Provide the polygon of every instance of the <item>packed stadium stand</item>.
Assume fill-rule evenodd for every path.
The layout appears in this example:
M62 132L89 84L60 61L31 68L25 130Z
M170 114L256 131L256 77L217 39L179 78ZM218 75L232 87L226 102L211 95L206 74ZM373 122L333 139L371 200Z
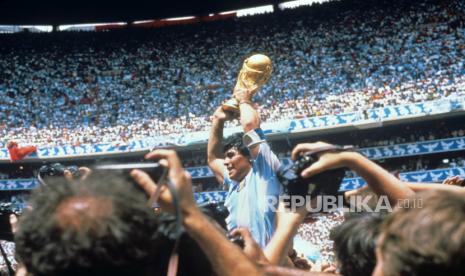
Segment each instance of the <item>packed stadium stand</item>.
M196 25L168 27L155 30L130 30L83 33L63 32L48 34L14 34L2 36L0 51L1 134L3 144L12 139L38 145L76 145L86 143L109 142L204 130L208 129L211 110L229 97L242 60L253 52L263 52L271 57L275 65L272 79L256 97L264 122L332 114L463 96L464 90L464 50L463 2L451 1L441 6L432 1L399 1L396 5L382 2L372 6L366 2L350 1L344 4L337 2L310 8L301 8L280 13Z

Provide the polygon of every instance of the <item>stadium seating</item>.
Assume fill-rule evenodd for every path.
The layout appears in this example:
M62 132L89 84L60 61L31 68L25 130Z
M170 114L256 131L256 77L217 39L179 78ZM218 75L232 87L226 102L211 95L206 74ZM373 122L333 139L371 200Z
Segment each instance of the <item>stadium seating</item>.
M229 97L243 59L252 53L263 52L270 56L275 64L272 79L255 98L265 123L327 115L335 115L442 99L463 99L465 92L465 71L463 62L465 54L465 31L462 17L464 6L461 1L451 1L446 5L439 5L432 1L394 1L390 4L374 2L369 5L353 1L352 6L333 3L274 14L188 26L169 27L156 30L126 30L109 32L33 34L2 35L0 51L0 135L3 146L11 140L43 146L56 146L107 143L126 144L134 140L206 130L210 128L209 117L213 109Z

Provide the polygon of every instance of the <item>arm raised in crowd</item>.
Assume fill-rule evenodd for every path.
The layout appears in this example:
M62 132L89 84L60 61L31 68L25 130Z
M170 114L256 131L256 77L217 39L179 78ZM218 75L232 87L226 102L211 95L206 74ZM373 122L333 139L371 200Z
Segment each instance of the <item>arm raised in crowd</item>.
M229 113L224 111L220 105L214 113L212 117L212 127L210 131L207 149L207 158L208 164L210 168L214 173L219 183L223 183L224 173L226 169L224 165L224 159L223 155L222 146L224 123L229 120L232 119L232 115Z
M299 225L301 224L307 213L305 207L298 208L295 211L291 210L287 210L282 203L280 203L277 210L276 215L277 220L276 225L276 230L271 239L264 250L264 253L266 257L272 265L284 265L289 250L292 244L292 239L297 232Z
M442 184L436 183L422 183L408 182L404 182L404 186L405 185L414 192L417 193L425 191L437 190L442 191L449 191L458 193L465 194L465 188L460 185L463 180L457 176L453 176L455 177L450 177L445 180ZM364 196L373 195L372 189L368 186L363 186L363 187L345 192L344 195L346 201L348 202L350 201L350 197L355 196Z
M145 157L148 159L162 159L167 165L169 169L169 179L175 186L179 205L183 215L183 223L186 230L189 234L199 245L210 261L215 272L219 275L263 275L260 267L253 262L245 255L241 252L240 248L228 241L222 232L206 218L197 206L194 200L191 180L189 174L184 170L178 157L174 151L168 150L157 150L150 153ZM144 190L149 196L154 195L157 189L161 189L158 202L164 211L173 212L174 208L172 197L166 186L158 187L147 174L139 170L135 170L130 173L135 180Z
M433 190L448 191L461 193L465 193L465 188L458 186L450 184L427 183L418 183L408 182L404 184L406 185L416 193L426 191Z
M247 133L261 127L260 126L260 118L258 112L254 109L252 101L252 92L250 91L238 89L234 94L235 98L239 101L240 119L240 122L243 129L244 133ZM259 150L258 144L249 148L252 157L257 157Z
M253 108L252 103L253 105L252 98L252 93L247 90L237 89L234 94L235 98L239 101L240 119L241 124L245 133L260 127L260 119L257 111Z
M370 188L378 195L386 195L392 205L396 205L400 199L405 199L414 195L414 191L411 189L401 181L381 167L359 153L350 151L344 151L340 152L334 151L327 151L319 154L319 160L306 169L302 173L302 177L309 177L327 170L343 167L347 167L355 172L365 180ZM292 152L292 157L294 160L302 153L319 149L319 148L331 145L323 142L318 142L316 143L306 143L297 145Z

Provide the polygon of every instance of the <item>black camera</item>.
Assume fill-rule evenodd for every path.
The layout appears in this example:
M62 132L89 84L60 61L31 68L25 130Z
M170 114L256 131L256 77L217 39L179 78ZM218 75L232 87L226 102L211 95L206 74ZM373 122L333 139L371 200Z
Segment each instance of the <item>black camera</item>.
M39 169L39 174L42 178L47 177L59 176L63 176L65 171L67 170L72 174L73 178L78 178L80 177L80 173L77 166L65 166L60 163L54 163L50 164L44 165Z
M212 201L208 202L207 202L199 204L199 207L203 213L212 219L220 225L222 229L227 230L226 218L228 217L229 213L228 209L227 208L224 204L224 202Z
M226 219L229 214L228 208L224 205L224 202L219 202L213 201L215 202L207 202L199 205L202 212L207 216L212 219L221 226L223 230L227 230ZM229 234L225 237L231 242L243 249L245 244L243 237L239 235L235 236Z
M0 203L0 215L7 215L14 214L17 216L23 215L22 214L22 207L19 206L9 202L2 202L4 203Z
M13 214L17 216L18 216L22 215L23 209L23 207L19 205L11 203L12 202L3 202L1 203L0 204L0 240L14 241L14 237L11 226L10 221L10 215Z
M310 177L306 178L301 177L302 171L310 166L318 160L318 154L327 151L343 151L352 149L352 147L346 146L343 147L339 146L328 146L315 151L308 152L300 155L298 159L292 163L287 165L281 165L277 173L278 179L283 186L286 195L294 196L294 195L314 197L324 195L337 195L343 178L345 174L345 168L340 168L326 171Z

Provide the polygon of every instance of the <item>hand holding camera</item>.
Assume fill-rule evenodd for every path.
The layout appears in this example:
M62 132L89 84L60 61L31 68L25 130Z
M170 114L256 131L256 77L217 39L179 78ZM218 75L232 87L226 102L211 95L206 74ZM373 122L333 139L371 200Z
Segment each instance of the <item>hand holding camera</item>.
M244 254L252 260L256 261L258 263L264 264L268 264L269 262L266 257L263 251L257 243L252 237L251 233L247 229L243 228L235 228L231 233L230 237L230 241L236 244L242 249Z
M350 146L338 146L330 144L323 142L317 142L315 143L308 143L298 144L293 150L291 154L291 159L296 160L301 156L310 153L317 158L312 164L301 171L301 177L307 178L325 171L329 170L336 169L348 166L346 157L348 152L350 154L349 150L354 148Z
M295 147L292 153L293 164L285 166L281 166L278 172L278 178L284 187L285 192L289 195L297 195L304 196L308 195L312 197L320 195L336 195L338 191L345 173L346 162L345 156L352 147L347 147L337 146L322 142L312 143L300 144Z
M168 169L168 178L175 188L178 202L176 203L167 186L162 183L157 183L145 172L139 169L131 170L131 176L150 197L154 197L154 195L159 194L158 201L162 210L174 213L177 205L178 205L184 215L185 214L198 210L193 195L191 177L183 168L181 163L175 151L169 150L155 150L144 157L149 160L160 159L160 163Z

